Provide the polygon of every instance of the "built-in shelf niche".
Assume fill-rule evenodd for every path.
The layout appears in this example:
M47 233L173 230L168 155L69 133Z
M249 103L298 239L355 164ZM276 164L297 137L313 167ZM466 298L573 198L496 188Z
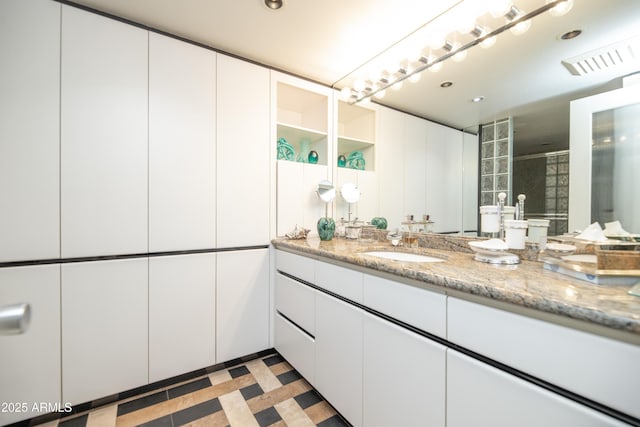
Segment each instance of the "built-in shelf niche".
M354 151L361 151L365 160L365 170L370 171L375 170L375 127L376 119L374 110L368 108L355 105L351 105L342 101L338 101L338 124L337 155L343 155L347 157Z
M328 96L316 93L279 82L277 86L277 138L283 138L294 147L296 158L300 155L301 147L301 141L310 141L310 150L314 150L318 153L319 159L318 164L328 165Z

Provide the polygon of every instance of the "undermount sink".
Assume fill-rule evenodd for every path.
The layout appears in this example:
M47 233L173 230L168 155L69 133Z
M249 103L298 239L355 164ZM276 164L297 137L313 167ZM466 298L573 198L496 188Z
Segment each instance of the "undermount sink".
M360 255L366 255L398 261L405 262L428 262L432 263L437 262L444 262L445 260L440 258L429 256L417 254L402 252L398 252L374 251L369 252L364 252Z

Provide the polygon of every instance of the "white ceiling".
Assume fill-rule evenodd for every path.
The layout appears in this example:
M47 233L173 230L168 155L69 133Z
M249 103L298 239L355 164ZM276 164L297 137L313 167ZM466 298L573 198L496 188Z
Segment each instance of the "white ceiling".
M569 100L603 91L605 87L619 85L620 77L640 70L637 65L586 76L574 76L561 64L561 60L640 34L640 0L575 0L574 8L564 17L552 17L547 13L534 18L532 28L520 37L507 32L499 35L496 45L489 49L471 48L464 62L446 61L442 70L437 73L425 72L418 83L405 83L400 91L387 91L385 98L377 102L461 129L476 130L479 124L513 115L516 128L515 139L519 154L568 148ZM421 27L428 28L432 20L443 12L459 4L462 0L285 0L281 10L269 10L261 0L74 0L77 3L216 48L262 64L339 88L352 80L359 68ZM545 0L513 0L517 6L528 12L543 4ZM572 29L583 29L583 35L570 41L558 40L559 35ZM474 105L469 99L480 94L486 98L483 102ZM452 81L454 85L446 89L439 87L442 81ZM485 0L463 0L482 4Z

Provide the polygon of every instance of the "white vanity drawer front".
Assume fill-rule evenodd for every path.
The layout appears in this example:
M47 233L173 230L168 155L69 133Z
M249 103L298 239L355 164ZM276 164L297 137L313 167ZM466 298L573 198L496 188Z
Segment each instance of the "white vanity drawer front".
M588 398L635 417L640 417L640 406L637 401L640 394L640 383L637 369L640 358L640 346L634 345L505 311L449 297L448 302L448 340L454 343Z
M277 249L276 254L276 269L280 271L284 272L311 283L315 282L315 272L314 274L315 264L313 259L283 251Z
M277 310L311 335L315 335L315 290L292 279L277 273L276 276L276 286L275 305Z
M316 261L316 286L320 287L357 303L362 303L363 273L350 269L319 261Z
M275 348L309 383L315 384L315 341L276 312L275 319Z
M375 276L364 274L363 304L368 307L427 332L446 339L447 321L447 304L445 295Z

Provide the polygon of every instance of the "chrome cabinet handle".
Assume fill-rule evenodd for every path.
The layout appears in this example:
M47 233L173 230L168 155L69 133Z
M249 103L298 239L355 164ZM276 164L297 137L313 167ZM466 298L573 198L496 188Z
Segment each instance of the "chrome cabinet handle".
M1 306L0 307L0 335L15 335L25 333L29 327L31 315L31 308L29 304L23 303Z

